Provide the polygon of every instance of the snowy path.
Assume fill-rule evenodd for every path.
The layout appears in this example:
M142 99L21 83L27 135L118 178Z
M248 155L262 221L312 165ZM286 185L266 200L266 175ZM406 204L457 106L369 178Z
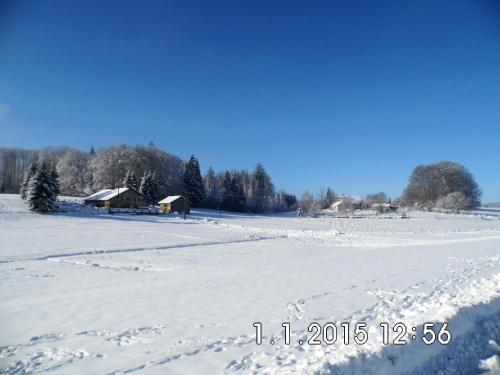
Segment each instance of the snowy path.
M414 213L406 220L383 218L343 219L304 219L224 214L220 219L214 212L195 212L189 220L172 217L102 217L80 214L52 215L33 215L26 212L14 196L0 196L0 299L0 373L11 374L33 373L112 374L136 373L153 374L263 373L276 374L382 374L480 373L480 367L493 369L500 355L500 219L493 215L453 215ZM382 345L380 321L401 322L420 329L425 322L447 321L454 338L449 345L424 345L417 340L402 346ZM370 330L367 344L299 345L298 340L310 337L307 327L311 322L365 322ZM284 345L281 324L290 321L292 332L290 345ZM255 345L255 321L263 323L263 345Z
M93 255L119 253L136 252L153 251L175 249L193 247L216 245L233 244L248 242L253 242L265 240L271 240L281 238L285 238L285 236L277 236L273 237L267 237L249 238L215 241L210 241L169 245L163 246L157 245L141 247L123 248L113 248L89 250L81 252L76 251L65 253L55 252L53 253L47 252L1 258L0 263L8 263L22 261L34 261L47 260L85 255Z

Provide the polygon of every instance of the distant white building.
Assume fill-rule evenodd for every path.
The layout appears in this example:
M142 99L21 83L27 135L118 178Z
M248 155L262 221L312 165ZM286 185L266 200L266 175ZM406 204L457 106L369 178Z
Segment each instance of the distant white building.
M341 196L337 198L337 200L330 206L330 210L337 212L350 211L361 208L361 205L362 201L360 197L354 196Z

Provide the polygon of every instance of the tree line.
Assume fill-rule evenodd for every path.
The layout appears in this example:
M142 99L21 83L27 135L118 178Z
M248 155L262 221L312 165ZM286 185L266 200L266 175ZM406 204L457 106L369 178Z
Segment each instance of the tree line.
M437 163L425 165L417 165L409 176L408 183L401 196L392 200L386 193L382 192L369 194L361 202L362 207L371 207L379 205L392 203L393 206L400 206L433 209L451 209L455 210L466 209L472 209L480 206L482 193L472 173L466 168L458 163L449 161L442 161ZM321 200L312 202L317 208ZM302 196L301 201L305 198Z
M401 206L432 209L451 209L456 210L477 208L481 203L481 197L482 193L472 173L466 168L458 163L449 161L442 161L437 163L415 167L408 179L408 183L401 196L392 200L385 192L380 192L369 194L359 203L362 208L368 208L382 204L392 203L393 206ZM304 211L319 210L329 207L338 197L332 189L328 188L315 197L308 191L304 192L297 203Z
M25 182L33 175L32 170L42 166L58 174L58 194L74 196L85 196L105 188L131 187L144 194L149 204L155 204L161 199L170 195L184 195L189 199L193 207L204 207L243 212L263 212L295 209L297 204L295 196L281 191L277 192L270 176L261 164L257 164L252 173L245 170L227 170L216 173L213 168L209 167L206 174L202 177L198 159L193 155L186 163L178 157L149 144L135 146L119 145L97 150L93 147L87 152L68 147L49 147L39 150L29 150L17 148L0 148L0 193L18 193Z
M185 195L190 201L192 206L243 212L253 212L286 211L300 208L305 211L327 209L338 197L332 188L323 189L316 197L306 191L299 199L283 190L277 191L270 176L261 164L257 164L253 171L241 170L228 170L217 172L210 166L205 175L201 176L199 161L194 155L186 162L178 157L156 147L152 143L146 146L142 145L135 146L119 145L97 150L93 147L87 152L68 147L48 147L41 150L29 150L17 148L0 148L0 193L19 193L23 181L35 164L53 170L58 176L60 194L75 196L84 196L105 188L131 187L143 193L150 204L156 204L158 200L170 195ZM472 174L463 166L454 162L444 161L439 163L417 166L410 175L407 186L400 197L395 199L393 203L407 206L454 209L474 208L480 204L481 192ZM370 204L391 202L390 198L382 192L367 195L363 203Z

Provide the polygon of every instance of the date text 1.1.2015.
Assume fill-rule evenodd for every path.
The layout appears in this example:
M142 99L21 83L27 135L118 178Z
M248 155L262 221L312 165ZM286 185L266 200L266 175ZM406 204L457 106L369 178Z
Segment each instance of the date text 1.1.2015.
M338 342L345 345L355 344L358 345L363 345L369 341L369 331L366 323L361 322L357 323L347 323L349 322L335 323L330 322L323 324L314 322L309 325L307 330L309 334L300 336L302 337L295 341L300 345L332 345ZM448 323L436 323L428 322L418 327L408 326L404 323L398 322L392 325L386 322L381 322L379 325L383 345L405 345L416 340L421 340L424 344L429 345L436 343L443 345L447 345L452 339L452 335L448 328ZM274 335L269 341L269 345L275 345L280 338L285 345L290 345L292 342L292 334L290 322L283 322L281 325L283 329L281 337ZM252 325L255 329L256 339L257 346L263 344L263 328L262 323L256 322Z

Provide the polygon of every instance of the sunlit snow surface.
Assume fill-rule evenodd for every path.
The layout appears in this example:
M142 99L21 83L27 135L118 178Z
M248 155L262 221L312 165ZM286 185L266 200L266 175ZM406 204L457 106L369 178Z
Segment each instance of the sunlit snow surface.
M125 373L154 374L316 374L435 374L497 373L500 366L500 210L480 210L465 214L440 214L409 211L407 220L394 214L382 215L363 213L356 218L306 218L240 215L194 210L186 221L177 216L155 216L109 215L98 210L81 209L77 204L61 204L66 213L40 215L28 212L16 195L0 195L0 373L120 374ZM424 322L448 321L453 338L449 345L427 345L407 337L407 346L383 346L379 324L383 321L420 328ZM336 343L329 346L298 345L298 340L310 337L306 327L311 323L365 322L369 328L369 340L363 345ZM290 322L292 330L290 346L284 343L281 322ZM254 322L263 323L263 345L256 345Z

